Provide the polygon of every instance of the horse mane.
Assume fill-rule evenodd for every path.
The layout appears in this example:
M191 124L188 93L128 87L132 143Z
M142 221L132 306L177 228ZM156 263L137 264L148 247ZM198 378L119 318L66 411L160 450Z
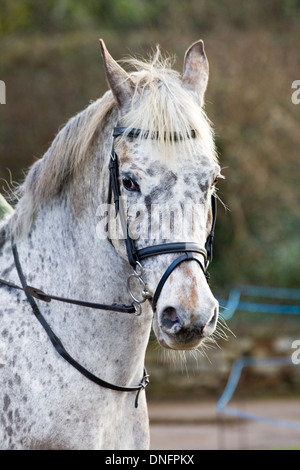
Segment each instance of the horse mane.
M74 180L79 184L72 185L76 188L85 177L85 171L88 167L88 160L95 156L95 143L104 143L104 137L101 132L110 117L116 123L118 114L116 104L112 92L108 91L99 99L92 103L85 109L70 119L57 135L43 157L34 163L28 173L23 184L14 192L19 201L14 215L11 219L12 231L15 238L22 238L30 229L40 206L57 196ZM136 58L128 58L125 62L136 69L129 74L136 86L131 108L122 118L119 124L130 128L137 128L147 130L150 137L156 133L156 140L160 148L161 158L170 159L172 149L175 144L174 131L182 136L190 136L192 130L201 142L204 153L217 161L217 156L214 144L212 127L202 108L198 105L191 93L182 87L180 74L172 69L172 60L168 58L163 58L158 47L152 58L148 61L140 60ZM194 139L184 138L177 145L182 145L184 151L188 151ZM146 136L142 134L138 138L142 139Z

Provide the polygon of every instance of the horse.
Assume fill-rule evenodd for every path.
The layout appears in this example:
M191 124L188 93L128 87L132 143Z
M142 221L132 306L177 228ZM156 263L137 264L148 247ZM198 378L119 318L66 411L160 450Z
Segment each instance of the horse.
M164 348L172 350L194 350L215 332L218 319L218 303L209 288L207 267L209 262L215 217L212 201L216 199L215 184L221 175L212 126L204 111L204 97L208 81L209 67L202 39L194 43L185 52L183 74L173 69L173 59L163 55L158 46L150 60L131 58L127 60L132 70L128 72L109 54L104 41L99 40L109 90L68 121L57 134L46 153L32 165L17 192L18 199L13 212L5 217L0 229L1 282L0 319L0 398L1 414L0 449L87 450L149 449L149 424L145 388L149 381L144 365L146 351L152 326L158 342ZM158 207L162 209L156 217L152 214ZM139 223L143 211L143 223ZM171 207L177 208L170 214Z

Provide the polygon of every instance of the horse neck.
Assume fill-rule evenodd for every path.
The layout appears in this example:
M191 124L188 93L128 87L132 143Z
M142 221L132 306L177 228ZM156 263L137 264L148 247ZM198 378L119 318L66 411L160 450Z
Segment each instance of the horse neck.
M40 209L30 234L18 244L20 259L28 283L50 294L106 304L119 303L131 303L126 287L126 280L130 272L129 262L122 259L107 239L99 240L96 233L96 208L87 208L79 218L75 218L71 208L73 203L67 192L62 196L57 198ZM64 344L67 350L71 350L80 361L100 375L106 380L121 384L139 383L142 375L145 352L150 331L151 320L149 311L139 318L126 313L105 312L53 301L49 304L39 303L42 313L48 314L47 319Z

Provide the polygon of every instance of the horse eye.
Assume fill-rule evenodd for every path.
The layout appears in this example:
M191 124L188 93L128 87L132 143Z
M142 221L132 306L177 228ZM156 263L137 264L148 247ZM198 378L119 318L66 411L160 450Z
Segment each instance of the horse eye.
M212 186L214 186L218 183L219 177L216 177L212 184Z
M132 180L132 179L127 176L122 178L122 182L124 187L127 191L139 191L139 187L137 183Z

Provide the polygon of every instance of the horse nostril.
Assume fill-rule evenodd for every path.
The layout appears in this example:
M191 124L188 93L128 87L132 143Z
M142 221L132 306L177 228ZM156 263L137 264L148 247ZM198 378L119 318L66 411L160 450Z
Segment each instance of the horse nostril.
M199 341L204 338L211 335L215 330L218 317L218 308L216 307L211 310L210 316L206 317L199 314L193 321L190 317L190 321L185 323L186 317L184 314L182 316L181 310L170 306L168 306L161 311L159 322L160 327L165 334L174 338L175 336L179 340L191 343L192 342Z
M175 333L180 330L181 326L181 322L174 307L167 307L162 311L161 318L161 325L163 329L168 330L173 333Z
M215 308L213 313L211 317L204 327L203 330L203 335L206 336L212 334L216 327L216 325L218 318L218 308Z

